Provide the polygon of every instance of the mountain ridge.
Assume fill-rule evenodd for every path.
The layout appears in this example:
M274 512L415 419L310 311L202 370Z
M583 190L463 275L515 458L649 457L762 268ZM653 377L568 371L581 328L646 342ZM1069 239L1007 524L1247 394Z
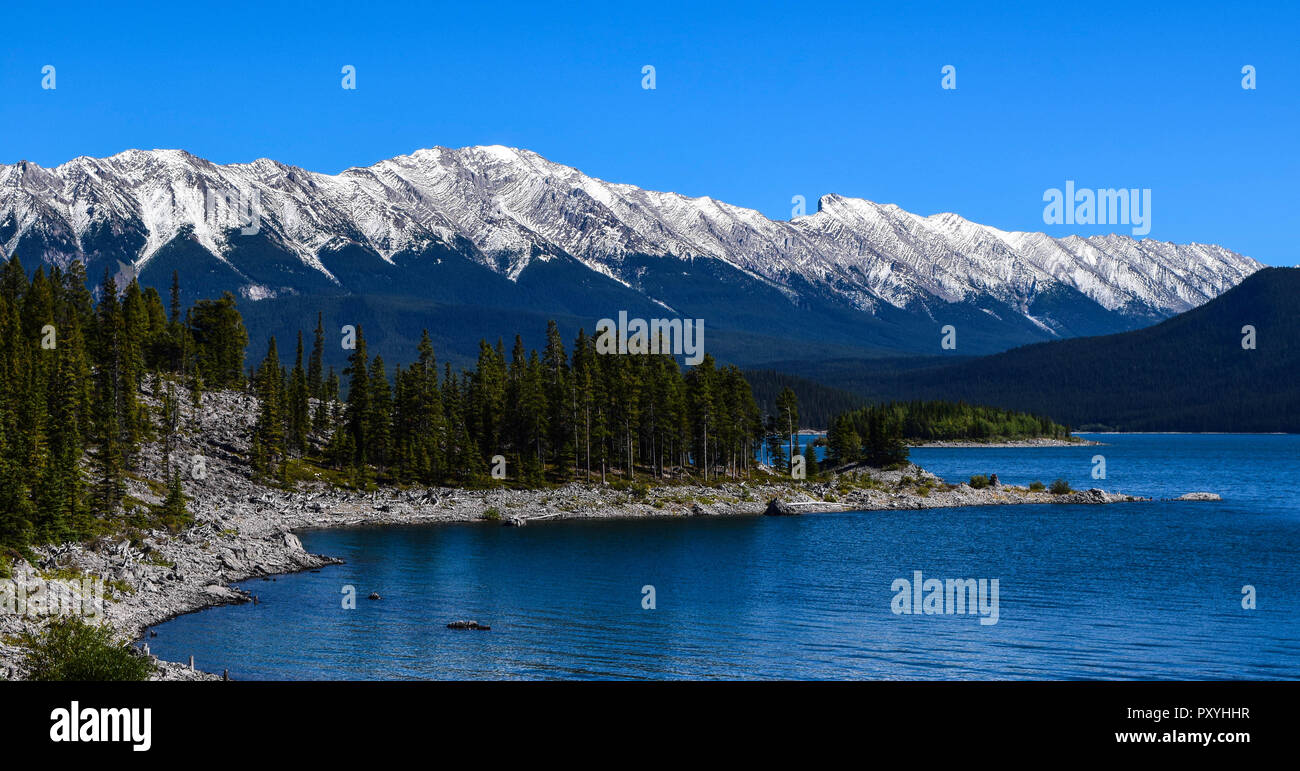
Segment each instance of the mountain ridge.
M1300 317L1293 300L1300 291L1300 268L1267 268L1257 272L1213 301L1152 326L1122 333L1031 344L992 355L946 360L942 357L918 357L880 362L842 360L817 362L815 380L824 386L849 392L866 401L929 399L957 400L1047 415L1083 430L1206 432L1300 432L1300 347L1295 343ZM809 370L810 362L789 361L776 368L782 372L798 374Z
M896 206L833 194L821 196L815 212L783 221L706 196L692 197L601 180L527 150L495 146L428 148L328 175L263 158L247 163L219 165L180 150L128 150L106 158L79 157L49 169L25 161L0 167L0 253L53 265L81 258L93 280L104 266L161 286L175 269L201 277L195 291L232 291L257 302L293 295L368 294L383 290L416 297L449 274L468 285L472 273L494 289L477 293L471 288L443 301L516 306L516 288L560 274L594 288L601 302L711 319L714 329L756 332L763 316L791 310L812 315L792 337L906 352L932 351L938 326L949 322L968 329L971 352L988 352L1027 342L1134 329L1198 306L1264 266L1218 245L1169 243L1117 235L1060 237L995 229L947 212L922 217ZM595 302L576 315L609 316ZM486 279L483 268L517 287ZM257 214L241 221L236 209Z

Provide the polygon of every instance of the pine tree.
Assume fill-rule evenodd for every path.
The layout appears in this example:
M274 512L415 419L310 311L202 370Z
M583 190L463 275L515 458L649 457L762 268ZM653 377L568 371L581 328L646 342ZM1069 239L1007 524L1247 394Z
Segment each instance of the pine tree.
M313 344L307 374L307 382L309 397L322 400L324 383L323 378L323 357L324 341L323 314L318 311L318 318L314 333Z
M310 413L308 378L303 368L303 342L302 333L298 332L294 366L290 379L288 392L289 408L288 423L289 421L288 446L293 451L301 455L306 449L310 426Z
M412 397L414 404L411 410L415 466L421 480L431 484L442 474L445 461L446 423L434 349L426 329L422 334L418 349L418 360L411 370Z
M313 421L313 426L316 431L326 433L332 430L337 425L339 416L338 411L339 381L332 365L322 387L321 395Z
M97 331L98 335L95 400L94 461L96 473L95 504L101 514L111 515L121 503L125 493L125 458L130 454L128 445L131 434L126 424L134 412L134 393L128 393L126 387L135 385L129 379L123 319L117 299L116 284L110 273L105 270L98 307Z
M566 479L575 452L574 427L571 423L573 416L573 390L571 385L572 377L563 341L557 323L552 320L548 322L546 338L547 342L541 359L543 374L543 387L546 406L546 442L552 464L558 478Z
M580 330L574 345L573 362L572 408L575 440L575 447L580 448L580 460L586 482L591 480L592 456L593 420L596 408L595 401L595 381L598 376L595 366L594 358L596 354L592 342L586 335L584 330ZM579 472L575 463L575 475Z
M368 412L365 419L366 424L367 454L368 462L380 468L387 467L389 463L392 432L392 399L390 386L382 356L376 356L372 362L368 379L369 397Z
M189 333L193 341L195 363L207 388L216 390L242 387L244 380L244 351L248 344L248 336L237 308L234 296L226 291L219 300L200 300L192 307Z
M480 347L477 367L471 376L469 392L469 402L466 409L467 428L478 440L480 458L485 460L503 451L503 430L506 396L506 376L503 350L500 341L494 349L485 340L480 342Z
M350 442L347 446L351 448L353 455L349 462L354 467L364 466L368 461L368 452L371 446L368 432L371 422L371 416L368 359L365 339L362 327L358 325L356 331L355 348L349 358L349 365L342 374L351 375L345 420L346 424L344 428L349 434Z
M715 429L716 408L715 399L715 370L714 361L711 355L706 354L702 362L687 373L687 389L691 430L692 452L696 468L702 471L705 480L709 481L710 475L709 470L716 447L711 442L714 438L711 434Z
M797 440L798 425L799 417L797 397L792 388L786 387L778 395L776 402L776 425L784 434L782 442L788 441L791 455L788 470L793 471L793 455L799 451Z
M270 478L283 475L283 464L286 455L285 442L285 424L282 395L283 379L275 338L271 336L266 356L254 375L254 387L258 402L258 414L253 431L250 458L254 470L263 477Z
M837 416L828 430L827 443L828 460L836 464L844 464L856 462L861 457L862 440L848 415Z
M187 524L191 518L187 506L188 497L184 493L180 474L174 470L169 476L167 495L160 507L160 514L168 525L177 530Z

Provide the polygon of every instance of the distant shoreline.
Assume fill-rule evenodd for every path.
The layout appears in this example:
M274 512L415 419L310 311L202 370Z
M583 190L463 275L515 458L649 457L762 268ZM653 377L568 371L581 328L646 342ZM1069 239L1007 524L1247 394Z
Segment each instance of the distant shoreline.
M1297 435L1290 432L1281 431L1269 432L1234 432L1212 431L1199 432L1191 431L1080 431L1080 434L1131 436L1151 435L1166 436L1288 436Z
M951 448L1024 448L1100 446L1104 444L1098 441L1080 438L1064 439L1040 438L1036 439L1010 440L997 440L985 442L966 440L936 440L920 442L910 442L908 446L913 448L922 447Z

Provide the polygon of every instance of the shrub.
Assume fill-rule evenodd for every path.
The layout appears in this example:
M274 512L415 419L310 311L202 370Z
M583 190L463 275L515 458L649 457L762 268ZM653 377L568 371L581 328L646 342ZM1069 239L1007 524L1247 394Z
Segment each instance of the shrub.
M91 625L74 616L53 619L42 635L38 636L28 633L22 636L20 644L24 651L24 665L32 681L145 681L153 671L152 661L135 652L129 643L114 641L112 628L107 625Z
M489 507L481 515L483 519L490 521L498 521L501 516L500 510L495 507Z
M975 475L969 478L969 486L975 489L983 489L989 486L990 482L987 476L983 475Z
M1061 495L1071 493L1072 489L1066 480L1058 478L1050 485L1050 492L1055 495Z
M923 497L928 497L931 492L931 487L927 484L922 484L917 487L916 491L919 496Z
M1035 480L1028 486L1031 491L1039 492L1046 489L1044 483L1038 480Z

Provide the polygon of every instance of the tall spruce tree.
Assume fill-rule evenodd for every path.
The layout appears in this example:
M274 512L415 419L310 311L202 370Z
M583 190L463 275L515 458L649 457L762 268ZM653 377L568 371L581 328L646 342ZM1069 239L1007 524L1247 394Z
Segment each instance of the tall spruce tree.
M289 409L288 420L288 448L296 453L301 454L307 449L308 434L311 428L308 380L307 375L303 368L303 338L300 330L297 336L297 342L294 367L290 376L288 392Z
M281 395L284 383L275 337L269 339L267 354L254 374L254 387L258 402L258 413L253 431L250 458L255 471L265 478L282 478L286 456L284 401Z

